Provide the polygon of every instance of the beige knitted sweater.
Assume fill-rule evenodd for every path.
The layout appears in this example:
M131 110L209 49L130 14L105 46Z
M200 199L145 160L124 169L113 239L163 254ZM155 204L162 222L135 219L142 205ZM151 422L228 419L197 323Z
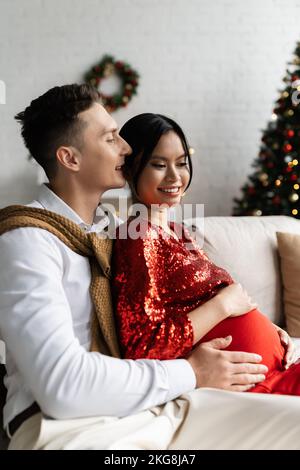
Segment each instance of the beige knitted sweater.
M91 321L91 350L100 352L104 354L116 357L120 356L112 305L110 285L111 270L110 264L113 240L106 238L102 238L95 233L85 233L77 224L66 218L53 212L47 210L18 205L13 205L0 210L0 235L14 229L26 227L34 227L48 231L58 238L66 245L75 252L83 256L88 257L91 269L91 282L90 289L91 295L94 305L94 312Z

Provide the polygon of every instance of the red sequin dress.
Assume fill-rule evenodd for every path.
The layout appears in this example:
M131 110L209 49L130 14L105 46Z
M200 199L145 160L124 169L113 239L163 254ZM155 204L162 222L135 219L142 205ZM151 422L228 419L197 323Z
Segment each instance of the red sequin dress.
M175 224L171 227L180 236L179 240L169 235L160 227L147 221L135 226L142 235L133 238L128 235L131 219L120 227L113 251L113 273L112 290L122 354L124 358L172 359L185 357L193 348L193 327L187 313L204 303L217 294L220 289L234 282L229 274L223 269L215 265L198 246L183 227ZM252 389L253 392L288 394L300 395L300 364L291 366L287 371L283 369L284 348L281 344L279 336L274 326L268 318L255 309L242 316L229 318L216 325L200 342L205 342L217 337L232 335L233 339L228 349L238 351L255 352L263 357L263 362L269 369L266 380Z

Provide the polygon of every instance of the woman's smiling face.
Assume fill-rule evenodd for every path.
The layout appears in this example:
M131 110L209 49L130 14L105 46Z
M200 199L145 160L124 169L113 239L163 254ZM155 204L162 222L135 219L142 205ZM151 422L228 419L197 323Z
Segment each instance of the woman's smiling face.
M171 206L180 203L182 195L189 182L190 176L188 165L188 161L180 137L173 131L171 130L162 135L153 151L151 156L140 176L137 183L137 193L139 201L149 206L152 204L164 204Z

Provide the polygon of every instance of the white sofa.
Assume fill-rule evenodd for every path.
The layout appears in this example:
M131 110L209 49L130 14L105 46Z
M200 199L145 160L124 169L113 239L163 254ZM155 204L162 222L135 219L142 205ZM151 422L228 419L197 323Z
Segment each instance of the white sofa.
M282 286L280 271L280 266L276 238L276 231L300 233L300 221L284 216L269 216L267 217L208 217L203 219L185 220L187 227L194 232L198 241L210 258L217 264L227 269L235 280L239 282L245 287L252 298L258 303L260 311L268 316L275 323L284 326ZM5 441L0 436L0 449L5 447ZM295 342L299 347L300 354L300 338L294 338Z

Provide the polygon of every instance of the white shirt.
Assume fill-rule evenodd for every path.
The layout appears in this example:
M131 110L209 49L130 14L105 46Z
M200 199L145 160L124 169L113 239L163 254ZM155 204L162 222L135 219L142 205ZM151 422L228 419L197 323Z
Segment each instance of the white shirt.
M89 292L91 277L88 259L75 253L48 231L36 228L19 228L0 236L0 338L6 342L6 373L5 384L8 390L7 402L4 408L4 427L16 416L36 400L46 415L58 419L105 415L116 416L125 416L171 400L195 387L195 375L188 361L181 359L165 361L149 360L122 360L89 351L90 339L90 320L93 306ZM100 212L91 227L85 224L73 210L46 186L42 185L37 199L30 206L50 210L68 218L89 231L102 231L110 220Z

